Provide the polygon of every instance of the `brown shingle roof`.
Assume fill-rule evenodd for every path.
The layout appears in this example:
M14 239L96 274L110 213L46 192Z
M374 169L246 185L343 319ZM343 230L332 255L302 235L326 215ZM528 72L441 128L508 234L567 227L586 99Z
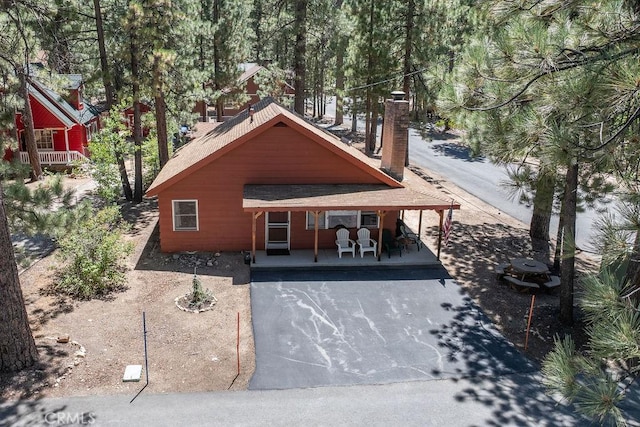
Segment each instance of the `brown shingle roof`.
M268 129L272 126L281 121L297 129L349 161L355 166L367 171L371 175L377 177L380 182L392 187L402 187L401 184L378 169L374 161L358 150L343 143L333 135L319 128L308 122L303 118L280 105L271 98L264 98L253 106L254 113L252 121L247 109L241 112L199 138L192 141L178 150L162 169L147 191L147 196L155 196L163 189L187 175L221 156L229 150L237 143L248 140Z
M408 188L392 188L383 184L378 185L370 184L332 184L328 185L245 185L244 190L243 207L244 211L266 211L355 210L446 210L452 205L451 201L446 201L443 194L431 194L419 192ZM457 204L453 208L460 208Z

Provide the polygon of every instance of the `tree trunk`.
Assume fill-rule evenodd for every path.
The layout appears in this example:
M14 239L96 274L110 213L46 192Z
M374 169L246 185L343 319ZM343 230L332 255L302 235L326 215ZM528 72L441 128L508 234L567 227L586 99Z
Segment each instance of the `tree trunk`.
M157 135L157 139L159 159L159 165L161 169L169 160L168 145L168 134L166 116L166 107L163 90L163 83L162 81L160 60L157 56L154 60L154 79L155 95L154 99L155 103L155 112Z
M632 293L635 304L637 305L640 300L640 291L636 290L640 288L640 232L636 232L632 251L629 257L629 264L626 272L625 279L626 283L630 286L627 293Z
M314 119L319 115L319 103L320 103L318 94L319 94L318 86L319 84L319 78L318 73L319 69L317 57L314 62L313 71L313 81L312 88L313 86L312 95L312 112L311 114Z
M371 114L370 129L368 135L368 148L367 152L373 154L375 151L377 135L377 128L379 104L378 102L373 102L372 105Z
M58 38L57 35L53 35L57 39L55 44L52 46L47 59L47 63L57 74L71 74L71 68L70 63L72 54L70 50L69 43L66 37ZM59 30L65 26L65 18L58 8L54 16L50 18L55 29L55 31Z
M370 139L372 115L372 91L371 86L373 82L372 78L373 68L373 50L374 42L373 38L375 11L375 0L370 0L369 9L368 38L367 67L366 93L365 116L365 143L366 153L369 157L373 155L373 150L370 144Z
M134 136L134 166L135 170L134 193L133 201L138 203L142 201L143 196L142 157L142 129L140 105L140 89L139 76L138 47L134 28L131 33L130 51L131 57L132 96L133 98L134 124L133 134Z
M42 179L43 175L35 140L35 133L33 123L33 117L30 102L30 98L28 88L28 69L25 70L23 67L17 67L16 70L20 83L20 93L24 101L24 107L22 115L22 120L24 127L23 135L25 147L21 147L22 149L26 148L32 169L30 173L31 182Z
M221 74L222 72L220 62L220 43L222 42L221 38L216 36L213 41L213 52L214 74L214 85L216 92L220 93L223 88L221 81ZM223 122L224 108L224 100L220 95L216 100L216 122ZM212 12L212 21L216 26L220 26L219 5L219 0L214 0Z
M336 104L334 125L339 125L343 123L344 119L343 114L343 100L345 80L344 63L344 55L346 40L343 36L339 38L336 56Z
M554 253L554 257L553 266L551 270L553 274L560 274L562 251L562 245L564 233L564 201L561 205L561 208L559 216L559 221L557 233L556 238L556 244Z
M295 76L294 83L295 96L294 101L294 111L303 116L304 116L305 86L306 66L305 62L306 48L306 26L307 4L307 0L297 0L295 3L295 19L294 28L296 39L296 47L294 57L294 72Z
M18 272L8 226L4 205L2 184L0 180L0 253L4 254L0 258L0 299L1 303L0 308L0 372L18 371L33 366L38 359L37 349L31 331L29 324L19 280Z
M133 200L133 195L128 175L126 168L125 160L122 153L116 152L115 154L120 174L121 182L122 186L123 194L126 200L129 201Z
M533 207L533 212L530 224L530 234L533 250L539 260L548 263L550 258L549 235L551 217L552 213L555 184L555 178L554 174L547 171L543 168L540 168L537 179Z
M411 79L410 75L412 66L411 67L412 45L412 37L414 24L413 20L414 16L413 15L415 8L415 0L407 0L407 7L405 43L405 48L403 66L403 90L405 93L406 99L409 100L410 92L410 85Z
M356 102L356 98L353 98L352 118L351 129L352 132L356 132L357 130L357 117Z
M574 164L569 165L567 170L565 191L564 198L564 230L561 272L560 299L560 321L566 325L571 325L573 321L575 258L575 231L578 179L579 166L576 159L573 159Z
M101 9L100 0L93 0L95 17L96 17L96 26L101 68L103 84L105 88L106 104L106 109L109 111L115 102L115 93L111 77L106 50L103 23Z
M369 143L370 138L371 124L371 96L370 92L371 92L370 88L367 88L367 95L365 107L365 133L364 137L365 147L365 152L369 157L374 153L371 151L371 147Z

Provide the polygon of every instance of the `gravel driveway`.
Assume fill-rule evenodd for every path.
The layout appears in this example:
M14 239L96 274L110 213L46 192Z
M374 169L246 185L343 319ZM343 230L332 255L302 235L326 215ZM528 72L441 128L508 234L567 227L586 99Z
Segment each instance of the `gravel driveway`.
M445 378L464 378L534 371L536 367L498 333L488 319L441 267L409 271L397 270L255 272L252 277L251 290L252 317L256 350L256 370L249 384L249 389L279 389L336 385L373 384Z

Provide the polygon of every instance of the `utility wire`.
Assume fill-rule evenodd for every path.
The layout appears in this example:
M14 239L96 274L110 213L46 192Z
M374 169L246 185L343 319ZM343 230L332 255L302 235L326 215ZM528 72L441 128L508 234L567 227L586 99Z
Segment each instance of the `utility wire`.
M408 76L410 76L421 73L429 69L429 67L423 67L422 69L416 70L412 72L395 76L387 79L364 85L347 89L346 88L346 92L354 91L364 89L393 81L398 78ZM437 62L433 65L436 66L449 62L449 58Z

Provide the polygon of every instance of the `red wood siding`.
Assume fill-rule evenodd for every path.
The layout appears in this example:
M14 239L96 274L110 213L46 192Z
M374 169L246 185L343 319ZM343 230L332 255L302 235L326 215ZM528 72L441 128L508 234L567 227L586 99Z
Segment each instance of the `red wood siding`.
M32 112L34 124L34 128L40 129L51 128L61 128L65 126L61 123L59 119L46 108L43 106L30 95L30 101Z
M251 249L251 233L252 225L251 214L242 210L243 188L245 184L280 184L379 183L377 179L357 168L331 151L308 139L289 127L273 127L255 138L234 149L222 157L188 176L159 194L161 248L165 252L192 250L211 251L238 251ZM199 209L199 231L173 231L172 200L185 200L198 199ZM305 229L305 212L292 213L291 224L291 245L292 249L313 248L314 231ZM320 230L320 247L331 248L335 246L335 230ZM257 249L264 249L265 226L263 213L257 222ZM390 212L385 221L385 227L394 229L396 215Z

